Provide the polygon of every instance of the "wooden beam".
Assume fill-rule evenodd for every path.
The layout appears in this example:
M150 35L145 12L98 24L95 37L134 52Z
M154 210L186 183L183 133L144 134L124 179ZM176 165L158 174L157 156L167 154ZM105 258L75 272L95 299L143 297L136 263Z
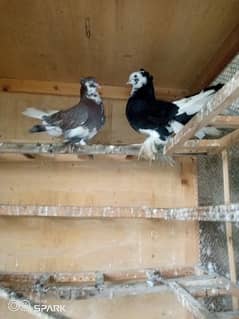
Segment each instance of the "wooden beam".
M78 83L57 82L49 81L22 80L12 79L0 78L0 92L21 93L40 94L62 96L66 96L79 97L80 93L80 84ZM130 87L119 87L114 86L102 85L102 94L103 98L117 99L121 99L125 100L129 98L130 92ZM159 97L171 100L179 98L189 94L189 90L184 89L160 88L156 88L156 95Z
M175 152L179 146L183 145L183 143L192 138L197 131L206 126L212 121L214 117L221 113L239 98L239 70L234 77L220 90L215 94L211 101L206 104L197 115L195 115L165 147L165 154L169 155Z
M104 280L100 286L100 290L96 280L97 272L83 273L0 273L0 283L4 289L13 289L20 294L40 294L45 296L45 299L48 295L53 295L57 298L66 299L72 299L105 298L120 297L124 296L157 293L163 293L169 290L168 282L174 282L176 277L178 283L186 289L189 293L198 298L213 297L233 294L239 296L239 288L235 289L227 288L223 279L217 275L197 276L184 276L190 273L190 269L181 269L167 270L165 269L159 272L168 280L166 285L159 280L149 285L148 280L148 274L149 270L123 272L103 274ZM91 278L95 280L89 281L89 274Z
M232 230L232 223L227 222L226 224L226 228L227 246L228 250L229 266L230 276L232 283L236 284L237 282L236 261L235 262L234 246ZM225 149L222 153L223 176L224 200L225 204L229 204L230 202L230 183L229 172L228 153ZM238 298L232 298L233 306L233 310L238 310L239 302Z
M235 129L239 128L239 116L222 115L218 115L213 119L212 120L210 124L211 125L218 128L228 128Z
M34 205L16 205L0 204L0 216L27 216L50 217L82 218L105 218L148 219L178 220L183 221L195 220L204 221L218 221L239 222L239 203L233 203L235 204L211 206L206 206L187 208L162 208L140 207L121 207L103 206L101 207L97 206L93 207L77 206L56 206Z
M39 282L46 285L62 285L91 284L95 285L98 272L96 271L91 271L85 272L47 272L43 273L39 272L32 272L28 273L20 272L0 272L0 285L9 285L19 283L31 286ZM105 282L116 283L128 282L133 281L143 281L147 280L147 273L150 271L160 271L156 268L148 268L146 269L139 269L133 270L119 271L103 272ZM194 267L172 267L170 268L161 268L160 273L166 278L176 278L190 276L194 274Z
M239 129L236 130L226 135L222 138L219 140L220 146L219 145L219 150L222 150L228 148L233 145L239 143Z
M239 51L239 23L231 33L222 44L219 49L202 71L193 85L192 89L196 92L201 89L207 87L219 74L238 53Z
M205 306L204 306L198 301L184 288L176 282L171 282L167 281L167 285L169 286L176 296L178 300L195 318L200 319L217 319L216 315L208 311Z

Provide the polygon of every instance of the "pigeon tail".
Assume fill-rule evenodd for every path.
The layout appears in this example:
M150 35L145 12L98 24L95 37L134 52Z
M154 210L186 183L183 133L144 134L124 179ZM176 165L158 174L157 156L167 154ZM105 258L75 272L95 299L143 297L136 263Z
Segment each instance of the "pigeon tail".
M205 127L201 129L197 132L196 132L195 136L200 139L204 138L207 135L217 137L221 135L221 131L214 127Z
M46 127L43 125L35 125L28 131L31 133L35 133L42 132L46 131Z
M50 115L46 112L39 110L35 108L28 108L23 112L22 113L22 114L28 117L34 118L37 119L42 119L44 115L45 116L46 116Z

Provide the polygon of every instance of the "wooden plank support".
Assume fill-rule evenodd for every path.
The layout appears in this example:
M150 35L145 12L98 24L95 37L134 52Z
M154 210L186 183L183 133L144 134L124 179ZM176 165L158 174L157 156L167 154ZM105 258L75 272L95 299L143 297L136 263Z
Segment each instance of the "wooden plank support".
M16 293L13 289L4 288L0 286L0 298L8 301L8 309L14 313L18 312L21 313L27 312L33 316L42 319L71 319L60 312L50 310L55 307L53 305L52 307L45 305L43 305L42 302L38 304L27 297L21 294ZM66 310L63 307L62 310ZM57 307L58 311L60 308Z
M221 113L239 98L239 70L232 79L220 90L216 93L212 100L207 103L201 110L197 115L195 115L171 141L169 141L165 148L164 152L169 155L174 153L177 148L182 145L188 140L193 137L196 132L202 128L210 124L214 117Z
M43 273L39 272L24 273L18 272L0 272L0 281L1 285L8 285L15 284L19 283L32 286L38 283L44 284L59 285L63 285L90 284L94 285L97 281L97 277L100 272L94 271L88 272L63 272L59 273L53 272L47 272ZM159 269L146 269L140 269L123 271L105 272L103 273L104 277L104 282L118 283L134 281L147 281L147 271L159 271ZM194 267L177 267L175 268L164 268L160 269L160 273L166 278L174 278L190 276L194 275Z
M237 282L236 262L235 257L234 250L234 246L232 230L232 223L228 222L226 224L226 228L227 246L228 250L229 266L230 276L232 283L236 284ZM224 196L224 200L225 204L229 204L230 202L230 187L229 170L228 153L225 149L222 153L223 176ZM232 299L233 306L233 310L238 310L239 305L239 301L237 297Z
M78 83L59 82L49 81L23 80L13 79L0 78L0 91L4 92L19 93L42 94L48 95L65 96L79 97L80 93L80 84ZM118 99L128 99L130 92L130 87L125 87L102 85L102 94L103 98ZM187 89L165 88L155 88L157 96L163 98L171 100L179 98L189 94L189 92Z
M239 222L239 203L235 203L227 205L206 206L187 208L162 208L140 207L120 207L104 206L100 207L64 206L28 205L20 205L0 204L0 216L27 216L50 217L86 218L106 218L147 219L155 219L172 220L187 221L191 220L208 221L235 222Z
M239 143L239 129L236 130L226 135L222 138L219 141L220 145L218 149L218 150L222 150L228 148L233 145Z
M48 143L30 143L20 142L16 143L12 142L0 142L0 156L8 154L18 154L29 155L28 158L30 159L34 159L36 155L41 155L53 157L55 155L79 155L77 156L86 155L112 155L133 156L137 157L140 149L141 144L121 145L105 145L95 144L83 146L77 146L73 148L61 143L54 144ZM185 142L183 146L177 150L176 156L180 156L181 154L188 155L211 152L209 151L215 152L221 145L219 140L191 140L186 142ZM162 160L163 154L163 149L161 154L159 149L159 154L158 158Z
M2 273L0 276L0 282L4 289L11 289L20 294L24 294L41 295L47 297L48 295L63 299L79 299L77 300L92 298L108 298L124 296L157 293L162 293L168 291L170 287L169 283L174 282L177 277L177 282L195 297L201 298L210 296L213 297L233 294L239 296L239 288L232 290L225 286L225 281L216 275L199 276L193 275L186 276L188 269L181 268L179 272L177 268L174 273L170 270L164 270L160 271L150 270L163 275L167 279L167 283L161 282L161 277L157 277L153 284L148 282L148 274L149 270L145 270L130 272L121 272L112 274L108 274L100 273L106 279L99 286L97 282L97 272L91 273L91 277L96 279L90 282L88 277L90 273L29 273ZM181 274L185 277L180 277ZM118 280L111 280L115 278Z
M203 305L198 301L184 288L178 283L174 281L172 282L167 281L167 284L176 296L178 300L194 317L198 319L217 319L217 317L214 313L210 313L204 305Z
M228 128L235 129L239 128L239 116L222 115L218 115L210 122L210 126L211 125L218 128Z

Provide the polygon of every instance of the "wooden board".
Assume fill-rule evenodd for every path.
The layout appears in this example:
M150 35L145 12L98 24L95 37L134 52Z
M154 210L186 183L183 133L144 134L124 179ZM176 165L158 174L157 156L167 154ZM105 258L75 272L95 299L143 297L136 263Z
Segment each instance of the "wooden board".
M99 159L76 163L63 163L49 162L43 159L35 162L13 163L2 162L0 166L0 174L1 178L0 191L0 202L7 204L27 204L50 205L67 205L92 206L116 206L127 207L132 206L138 207L143 206L156 207L186 207L195 206L196 202L196 170L193 158L179 159L175 167L163 166L155 162L150 166L148 162L132 161L120 161Z
M0 0L0 32L1 40L0 63L0 77L6 77L33 80L54 80L78 83L80 76L95 75L102 83L110 85L124 85L128 78L129 73L141 67L149 69L155 76L156 83L163 87L179 88L183 89L195 86L205 69L210 70L210 63L221 51L222 45L227 47L226 41L238 23L239 1L233 0L201 1L199 5L198 0L176 0L168 1L162 0L103 1L76 0L62 1L54 0L36 1L22 0L12 0L10 6L8 0Z

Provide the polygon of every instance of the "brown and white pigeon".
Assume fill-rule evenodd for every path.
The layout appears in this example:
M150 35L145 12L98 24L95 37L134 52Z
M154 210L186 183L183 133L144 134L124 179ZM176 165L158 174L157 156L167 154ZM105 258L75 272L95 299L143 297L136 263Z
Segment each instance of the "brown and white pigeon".
M66 110L45 112L34 108L28 108L22 113L26 116L41 120L41 124L33 126L30 130L31 133L46 132L52 136L58 137L63 136L66 143L85 145L88 141L94 137L103 126L105 122L104 108L102 100L98 90L100 87L95 78L91 77L86 77L81 79L80 102L76 105Z

